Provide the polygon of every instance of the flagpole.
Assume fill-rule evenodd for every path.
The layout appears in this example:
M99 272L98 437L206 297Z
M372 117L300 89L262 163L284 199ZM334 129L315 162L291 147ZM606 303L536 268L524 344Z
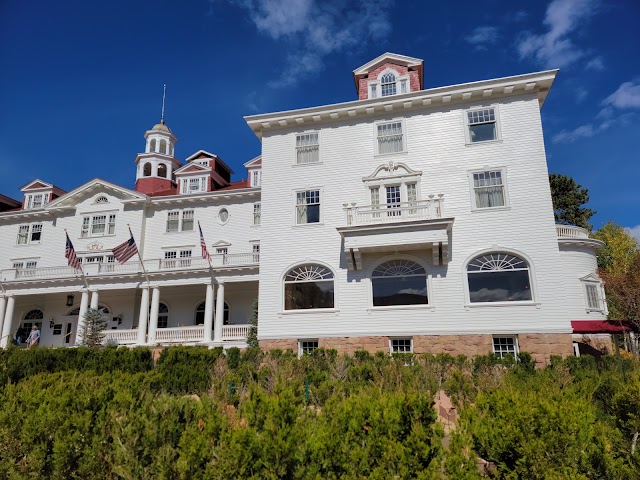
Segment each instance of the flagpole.
M88 291L89 288L89 285L86 277L83 270L82 265L78 260L78 265L80 266L80 270L82 277L83 280ZM68 239L68 233L66 227L64 230L67 237Z
M208 263L211 271L212 276L213 278L213 267L211 261L211 256L209 253L207 256ZM201 226L199 220L198 222L199 232L202 237L202 231ZM203 240L203 237L202 238Z
M143 273L147 281L148 285L150 285L150 282L147 271L146 271L143 260L140 253L140 249L136 248L137 253ZM132 230L131 229L130 224L126 224L129 230L131 238L133 238Z

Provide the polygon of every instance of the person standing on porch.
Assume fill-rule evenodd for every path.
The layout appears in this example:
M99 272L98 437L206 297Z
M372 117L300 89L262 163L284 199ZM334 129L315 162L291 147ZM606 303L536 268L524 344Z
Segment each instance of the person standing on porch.
M37 326L38 325L33 325L32 329L29 335L26 340L27 348L30 349L38 345L40 337L40 332Z

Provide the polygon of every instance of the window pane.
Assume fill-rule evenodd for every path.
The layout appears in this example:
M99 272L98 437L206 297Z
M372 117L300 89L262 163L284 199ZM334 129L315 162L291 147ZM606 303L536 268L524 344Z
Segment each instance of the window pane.
M516 352L516 347L515 338L511 337L493 337L493 349L495 354L502 358L508 355L515 356Z
M528 268L527 270L511 271L480 271L476 273L469 272L468 275L470 302L490 302L523 301L532 300Z
M21 245L26 244L28 243L29 227L28 225L23 225L25 226L20 226L19 229L17 240L17 244Z
M588 308L593 309L600 309L600 305L598 291L598 287L595 285L587 285L586 288L587 294Z
M392 353L411 353L411 339L392 339L391 344L392 342Z
M373 306L411 305L428 304L426 276L403 277L395 276L394 277L372 278L373 302Z
M331 281L300 282L288 283L285 284L285 310L307 309L320 308L334 308L334 283L332 279Z
M320 219L320 191L306 191L304 192L297 192L297 198L296 215L298 224L319 223Z
M93 218L92 227L92 235L103 234L104 234L105 230L106 222L106 216L97 216Z
M192 231L194 228L194 211L192 210L185 210L183 213L182 231Z
M116 234L115 233L116 216L115 214L111 214L110 216L109 214L108 233L110 235Z
M301 344L301 349L303 354L309 354L318 348L318 341L302 341Z
M261 204L257 203L259 204L254 204L253 219L253 224L256 225L260 225L261 221Z
M175 232L179 230L179 212L170 212L168 213L167 222L167 232Z
M491 123L482 124L474 125L470 125L469 128L470 138L471 142L478 142L496 139L496 133L495 122Z
M383 154L399 152L403 151L403 141L402 122L393 122L395 123L382 124L377 126L378 140L378 153Z
M486 171L473 174L474 190L475 196L476 208L485 208L505 206L503 180L501 171Z
M318 132L314 133L296 135L296 163L299 164L314 163L319 162L319 151Z
M86 237L89 235L89 231L90 217L83 217L83 221L81 229L81 237Z

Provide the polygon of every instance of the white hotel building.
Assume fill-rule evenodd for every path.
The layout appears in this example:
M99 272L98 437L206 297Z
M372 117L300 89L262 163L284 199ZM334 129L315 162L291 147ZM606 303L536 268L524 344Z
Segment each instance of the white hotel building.
M83 314L89 307L101 309L108 320L107 342L127 345L205 344L245 346L253 302L259 299L259 339L263 348L288 348L303 352L321 346L351 353L357 349L464 354L531 352L538 361L572 353L572 333L581 320L605 320L607 312L594 254L602 245L581 228L554 224L540 113L557 71L548 71L424 90L423 63L420 59L386 53L354 71L358 101L245 117L249 126L262 141L262 154L245 164L248 181L231 181L232 170L217 156L201 149L181 162L173 153L177 138L163 122L145 133L146 147L136 158L136 182L133 190L95 179L67 193L38 178L22 188L22 202L0 196L1 283L0 322L3 346L36 323L41 327L43 346L73 346ZM129 238L129 224L142 256L119 265L110 250ZM82 261L86 280L65 263L65 230ZM200 256L198 220L213 258L211 265Z

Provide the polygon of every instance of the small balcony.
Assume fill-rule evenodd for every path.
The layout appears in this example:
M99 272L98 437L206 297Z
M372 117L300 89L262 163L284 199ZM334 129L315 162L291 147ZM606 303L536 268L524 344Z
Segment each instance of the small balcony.
M210 269L255 268L259 266L259 253L246 253L215 255L211 255L211 264L206 260L200 257L195 257L168 259L153 259L144 261L144 270L150 274L161 274L165 272L184 272ZM82 276L80 272L68 266L55 266L51 267L7 269L1 271L1 281L7 282L16 281L32 281L56 279L70 279ZM136 261L129 261L124 264L110 262L106 263L88 263L83 265L83 271L87 277L93 277L143 274L142 262Z
M346 218L347 226L386 224L418 220L430 220L442 217L443 195L430 195L428 199L409 202L360 206L354 203L343 205L346 213Z
M556 234L558 238L559 245L569 246L567 245L578 246L587 246L599 250L604 247L604 242L590 237L589 231L581 227L556 224Z
M360 206L355 203L343 204L345 214L346 226L336 228L344 240L344 249L349 269L359 271L362 267L362 255L375 252L393 252L403 250L430 250L433 263L436 265L448 263L450 236L453 220L444 216L444 195L429 195L424 199L414 201Z

